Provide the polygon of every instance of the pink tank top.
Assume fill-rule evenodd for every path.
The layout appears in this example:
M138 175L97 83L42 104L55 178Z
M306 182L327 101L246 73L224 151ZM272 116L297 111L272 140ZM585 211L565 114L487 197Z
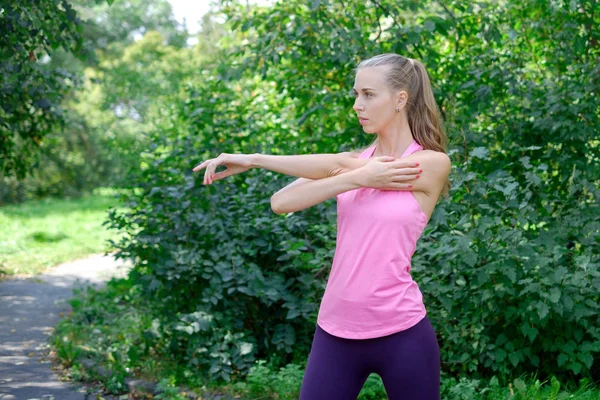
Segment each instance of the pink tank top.
M418 285L410 276L411 258L415 251L417 242L427 224L427 218L411 191L387 191L362 187L337 195L338 226L335 253L325 292L319 310L317 322L322 329L335 336L352 339L366 339L384 336L410 328L426 316L426 311ZM424 149L414 140L401 157ZM359 159L371 158L375 150L376 144L361 154Z

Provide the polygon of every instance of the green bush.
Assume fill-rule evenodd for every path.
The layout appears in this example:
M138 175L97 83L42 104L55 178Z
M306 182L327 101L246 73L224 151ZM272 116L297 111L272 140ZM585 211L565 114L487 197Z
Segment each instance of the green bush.
M297 398L299 395L305 368L305 365L289 364L279 369L279 372L275 373L267 366L265 360L257 360L255 364L250 370L242 386L246 390L250 396L260 396L266 393L276 394L280 399Z
M141 284L148 300L161 299L154 309L154 339L166 342L173 357L195 367L208 368L209 375L226 379L235 372L247 372L256 358L289 356L281 360L283 366L293 360L296 353L301 358L306 357L315 327L315 310L324 289L324 280L333 255L333 249L327 245L335 239L334 210L324 205L297 215L279 216L272 213L267 199L261 194L240 191L243 184L222 181L217 192L209 193L213 188L189 185L175 189L172 183L163 190L155 180L153 189L139 197L134 212L146 215L145 221L137 220L145 227L123 251L135 256L143 252L146 261L135 266L132 277ZM249 173L247 187L273 192L282 185L281 179L266 180ZM183 229L174 235L172 228L176 226ZM189 183L194 178L186 177Z

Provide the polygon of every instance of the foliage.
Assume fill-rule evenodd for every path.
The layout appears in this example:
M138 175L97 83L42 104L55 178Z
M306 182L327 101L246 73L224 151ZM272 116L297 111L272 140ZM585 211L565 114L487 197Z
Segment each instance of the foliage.
M146 143L144 132L151 128L156 113L140 104L157 104L155 87L162 86L154 80L151 85L143 81L149 76L141 74L121 75L128 68L135 68L139 60L135 56L149 49L148 42L158 51L160 46L184 58L191 50L176 52L186 46L187 34L174 19L168 0L115 2L112 6L96 0L77 0L69 4L68 13L76 17L76 48L54 48L42 56L38 54L39 62L28 61L31 68L36 68L42 73L61 72L63 88L54 87L56 82L40 81L48 86L49 96L56 96L51 109L56 111L56 123L35 126L35 146L31 147L31 157L20 151L21 175L15 177L8 171L0 172L0 204L19 202L34 198L76 196L87 193L99 185L120 186L126 171L139 167L139 155ZM181 64L179 59L163 57L155 52L157 65L162 65L165 71L175 71ZM7 75L11 82L27 85L26 70L20 75ZM18 11L33 18L54 15L43 9L29 13ZM20 140L16 132L7 132L7 139L26 145L27 141ZM28 27L23 23L19 32L23 35L35 33ZM23 115L15 115L15 120L22 124L30 124ZM18 88L6 86L6 90L12 95L12 91L20 92ZM142 67L154 73L159 72L145 63ZM145 35L159 39L146 40ZM48 37L49 43L54 41L53 37ZM172 76L158 73L161 77ZM134 92L131 87L141 88ZM20 7L30 7L25 3ZM8 144L2 148L9 150Z
M142 302L136 292L137 287L126 280L112 280L107 283L108 290L100 291L92 287L81 289L75 289L75 297L69 301L73 312L59 322L50 340L58 354L68 353L71 357L61 359L75 365L81 364L83 359L91 360L109 371L108 376L98 376L108 390L114 393L121 393L125 387L124 377L130 376L130 372L144 368L142 361L156 350L150 344L150 338L145 332L151 325L151 321L146 315L147 305ZM96 375L96 371L92 371L89 375Z
M62 69L48 69L38 60L44 53L49 53L61 46L69 51L77 51L82 42L78 29L80 22L71 4L66 0L44 0L35 2L27 1L3 3L0 15L0 24L3 33L0 39L0 95L2 106L0 110L0 172L4 175L15 175L20 178L24 178L32 163L32 158L44 135L62 123L62 112L60 101L69 88L72 76Z
M297 351L304 352L314 330L316 304L324 286L321 279L314 279L325 272L327 263L331 263L332 251L324 245L334 239L333 218L324 219L327 215L332 216L332 210L322 206L309 211L311 224L298 216L278 217L270 211L267 201L262 200L257 210L256 196L263 196L252 189L259 184L265 192L273 192L281 183L281 178L262 183L248 175L246 184L225 183L220 189L229 193L227 202L222 202L222 193L211 194L193 185L193 177L187 176L185 186L176 183L183 175L183 168L167 165L174 156L162 162L156 162L145 173L155 175L159 170L166 175L144 192L145 203L136 202L134 214L141 213L147 216L138 226L130 225L126 218L115 216L113 223L136 230L143 225L143 232L139 232L136 242L128 245L124 253L137 258L140 250L144 252L145 263L139 263L131 277L141 284L149 298L162 298L155 308L157 340L169 343L173 356L194 367L202 368L212 378L220 377L227 380L233 375L248 371L256 357L271 356L281 353L291 355L284 361L289 362ZM174 225L183 228L177 234L169 233ZM158 246L157 237L169 237ZM190 146L183 145L179 151L189 151ZM248 187L248 192L240 192L241 185ZM155 200L163 198L157 210ZM227 224L227 220L236 220L234 225Z

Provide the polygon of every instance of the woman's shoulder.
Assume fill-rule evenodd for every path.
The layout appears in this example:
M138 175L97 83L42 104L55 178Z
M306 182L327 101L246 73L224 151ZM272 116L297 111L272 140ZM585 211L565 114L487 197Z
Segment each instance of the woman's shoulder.
M427 149L420 147L420 150L418 150L410 154L417 154L424 155L438 161L443 162L450 161L450 159L446 152Z
M406 156L403 158L414 159L425 164L432 166L443 167L441 168L436 168L436 170L448 174L451 168L451 161L449 157L445 152L426 149L418 150Z

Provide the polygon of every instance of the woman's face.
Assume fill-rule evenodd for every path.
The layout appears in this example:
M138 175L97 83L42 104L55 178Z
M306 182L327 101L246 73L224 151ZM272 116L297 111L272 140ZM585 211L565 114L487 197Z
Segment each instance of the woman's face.
M388 66L378 66L376 67L368 67L360 69L356 75L353 91L355 98L353 109L356 112L365 133L377 133L390 124L397 115L396 108L398 105L398 96L394 96L387 86L384 81Z

